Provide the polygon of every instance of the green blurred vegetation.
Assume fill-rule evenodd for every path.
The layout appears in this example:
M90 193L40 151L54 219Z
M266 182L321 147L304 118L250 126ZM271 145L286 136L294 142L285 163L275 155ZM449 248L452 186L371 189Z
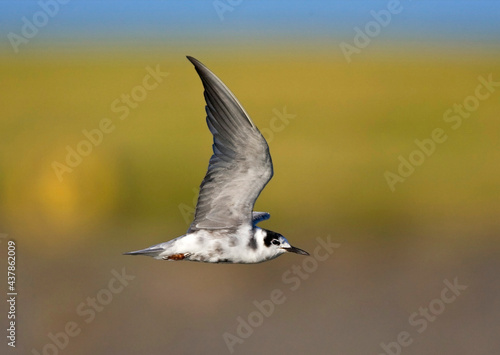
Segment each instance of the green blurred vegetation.
M280 231L301 246L313 234L350 232L351 236L395 239L430 231L438 235L442 228L464 234L498 231L500 165L499 134L500 90L494 93L454 132L442 118L445 111L475 92L479 75L491 75L500 82L500 64L498 57L457 53L393 50L386 48L378 53L371 52L369 62L361 53L354 63L348 65L338 53L310 46L307 52L267 53L240 49L231 55L201 47L197 52L128 50L64 53L42 53L0 57L2 120L0 147L0 221L7 233L33 236L33 246L57 240L66 248L76 247L96 231L113 230L109 238L134 238L141 233L145 245L182 234L188 228L178 205L194 207L196 190L205 173L211 151L211 137L205 123L204 103L201 83L191 64L184 58L185 54L193 55L214 71L238 97L260 129L269 128L274 109L296 115L284 129L275 132L269 143L275 166L275 176L260 197L255 209L270 211L273 217L264 226ZM443 128L450 138L392 193L383 177L386 170L397 172L399 154L407 157L416 147L413 140L428 138L435 127ZM84 138L81 130L98 128L101 118L110 118L116 127L71 173L65 173L60 183L52 166L54 160L64 164L67 144L73 148ZM147 67L157 66L171 74L123 119L109 107L113 101L142 83Z
M487 98L455 132L443 119L444 112L474 93L480 75L500 81L499 53L402 46L370 46L348 64L334 44L327 49L312 42L295 44L214 47L175 43L161 51L149 48L124 48L32 49L16 55L0 55L2 118L0 137L0 232L17 241L19 301L19 350L27 354L52 342L47 335L61 332L69 321L76 321L83 331L63 350L72 354L103 354L226 353L223 333L236 330L238 316L246 317L275 289L284 289L287 299L237 351L249 354L271 352L360 354L380 352L380 342L396 341L397 333L408 328L408 316L440 295L445 278L470 286L422 335L416 334L410 353L497 354L499 244L499 135L500 89ZM273 217L260 225L284 234L296 246L312 252L318 247L317 236L342 245L303 280L299 290L292 291L281 277L291 270L312 260L289 254L271 262L255 265L211 265L196 263L167 263L145 258L124 257L120 253L175 238L189 227L182 212L194 207L197 189L206 171L213 141L206 126L202 84L185 54L195 56L216 73L237 96L260 129L267 133L276 173L260 197L255 209L269 211ZM448 134L448 139L392 193L383 177L386 170L397 172L399 154L406 158L416 147L414 139L427 139L438 126ZM81 130L96 130L103 118L109 118L115 127L71 173L64 173L60 182L52 166L54 161L65 163L67 146L74 148L85 138ZM115 269L136 277L89 325L76 312L77 306L107 287ZM121 121L111 104L141 84L149 66L171 74ZM285 126L273 129L273 117L284 110L295 117Z

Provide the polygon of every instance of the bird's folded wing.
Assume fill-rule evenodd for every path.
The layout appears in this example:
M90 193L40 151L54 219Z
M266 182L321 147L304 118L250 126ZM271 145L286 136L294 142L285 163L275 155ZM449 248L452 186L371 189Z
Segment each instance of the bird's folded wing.
M231 229L246 225L252 226L252 211L256 200L264 187L272 177L273 173L272 161L266 141L236 98L224 84L207 68L203 64L192 57L187 57L193 64L201 79L205 90L204 94L206 102L207 124L213 136L213 154L209 162L208 170L201 184L194 220L190 227L190 231L201 229Z

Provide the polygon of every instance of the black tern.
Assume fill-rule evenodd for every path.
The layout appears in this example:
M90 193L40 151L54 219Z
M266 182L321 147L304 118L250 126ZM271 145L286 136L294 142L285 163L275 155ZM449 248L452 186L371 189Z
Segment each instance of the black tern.
M194 219L186 234L172 240L141 250L124 253L128 255L146 255L157 259L173 261L182 260L215 263L259 263L273 259L287 252L309 255L306 251L292 246L281 234L257 227L258 223L271 217L268 212L253 212L254 204L263 189L273 176L273 166L267 142L237 99L221 80L194 57L187 57L194 66L203 84L206 104L206 121L209 129L213 136L213 154L209 161L208 170L201 184Z

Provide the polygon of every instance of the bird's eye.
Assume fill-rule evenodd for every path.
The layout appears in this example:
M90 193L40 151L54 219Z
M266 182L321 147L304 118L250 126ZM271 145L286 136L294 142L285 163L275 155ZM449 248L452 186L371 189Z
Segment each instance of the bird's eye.
M275 239L276 240L272 240L272 244L275 245L280 245L280 242L279 241Z

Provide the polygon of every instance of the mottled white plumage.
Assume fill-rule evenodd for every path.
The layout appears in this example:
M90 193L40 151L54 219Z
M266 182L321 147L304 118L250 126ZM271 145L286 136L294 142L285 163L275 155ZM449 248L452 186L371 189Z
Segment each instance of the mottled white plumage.
M257 227L257 223L270 217L267 212L253 212L254 203L262 190L273 176L273 166L267 143L242 106L228 88L207 68L200 61L188 56L202 80L206 104L207 124L213 136L213 152L206 175L201 184L194 219L186 234L177 238L142 250L124 253L128 255L146 255L165 260L184 260L217 263L257 263L273 259L286 252L308 255L305 251L291 246L283 236L277 233Z

